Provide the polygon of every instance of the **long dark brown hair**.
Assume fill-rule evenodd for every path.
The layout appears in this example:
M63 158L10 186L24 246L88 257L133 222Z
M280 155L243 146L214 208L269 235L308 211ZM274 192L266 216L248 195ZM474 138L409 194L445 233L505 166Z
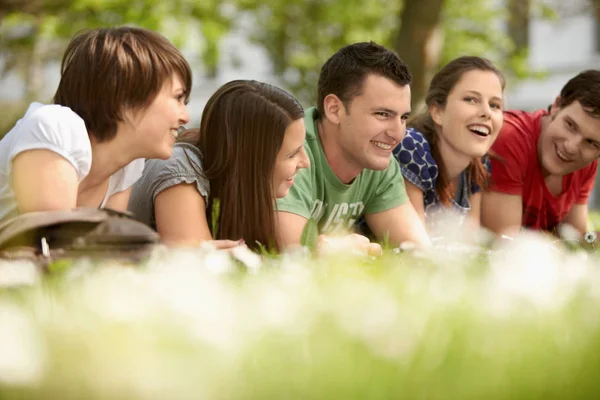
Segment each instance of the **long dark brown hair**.
M249 248L256 250L263 246L268 250L277 251L274 208L275 194L271 183L277 156L282 144L286 130L291 123L304 117L303 107L292 95L277 87L261 82L246 80L234 80L220 87L209 99L203 111L200 129L186 132L178 140L197 146L202 155L202 174L210 181L210 191L207 207L207 219L212 232L211 222L213 208L218 198L220 212L216 231L212 233L214 239L244 239Z
M488 71L495 73L498 77L503 90L505 86L505 80L501 71L497 69L492 62L484 58L473 56L464 56L453 60L447 64L433 77L425 100L426 110L408 121L408 125L414 128L423 134L429 143L432 155L438 166L438 176L436 182L436 191L442 204L449 205L454 196L452 190L452 186L438 146L438 137L436 124L433 120L429 111L434 106L445 107L449 94L465 73L473 70ZM478 157L473 159L467 168L470 178L480 187L485 187L488 177L487 171L480 158Z

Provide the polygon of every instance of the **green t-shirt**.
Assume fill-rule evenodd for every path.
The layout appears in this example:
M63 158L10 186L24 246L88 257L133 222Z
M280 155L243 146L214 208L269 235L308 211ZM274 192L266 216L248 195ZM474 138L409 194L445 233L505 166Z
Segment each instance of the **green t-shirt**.
M317 112L315 107L306 111L305 119L306 133L305 149L311 163L310 168L298 171L293 184L287 196L277 200L277 210L296 214L308 219L312 218L318 223L319 233L329 233L341 230L352 230L355 223L363 214L377 213L391 209L403 204L408 201L403 179L397 162L391 154L388 168L378 171L365 169L349 184L345 184L339 180L332 170L326 159L317 130Z

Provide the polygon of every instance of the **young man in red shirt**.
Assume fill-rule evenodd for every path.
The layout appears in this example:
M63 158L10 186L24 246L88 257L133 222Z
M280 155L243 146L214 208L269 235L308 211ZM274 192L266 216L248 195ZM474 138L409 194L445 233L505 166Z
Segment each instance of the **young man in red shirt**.
M548 110L539 110L532 113L520 111L505 111L504 124L497 140L492 147L490 183L482 199L481 221L483 226L499 234L516 235L521 228L546 231L555 233L560 224L568 223L582 234L586 232L588 211L587 201L593 186L597 169L597 160L600 155L600 70L589 70L580 73L568 82Z

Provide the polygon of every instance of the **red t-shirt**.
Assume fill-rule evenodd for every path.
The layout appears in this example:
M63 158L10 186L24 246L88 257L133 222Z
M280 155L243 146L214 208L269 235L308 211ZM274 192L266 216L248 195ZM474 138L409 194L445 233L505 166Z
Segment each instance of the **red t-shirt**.
M562 222L574 204L586 204L594 183L597 167L597 160L585 167L570 174L564 176L562 184L563 192L555 197L547 188L540 166L537 147L541 129L541 117L548 114L546 110L539 110L532 113L521 111L504 111L504 124L499 136L492 147L494 154L491 160L491 177L488 190L522 196L523 207L522 226L536 230L554 231L557 225Z

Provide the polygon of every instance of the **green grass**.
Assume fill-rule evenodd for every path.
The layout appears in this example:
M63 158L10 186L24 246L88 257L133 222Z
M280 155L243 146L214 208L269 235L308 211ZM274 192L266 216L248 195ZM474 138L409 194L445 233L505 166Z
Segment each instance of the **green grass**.
M302 255L266 258L258 273L248 273L224 254L199 251L160 253L146 265L134 268L82 261L31 286L0 289L0 398L125 399L279 399L283 398L304 399L553 399L598 398L600 394L600 277L597 257L591 253L564 251L535 236L493 251L468 249L450 245L425 253L387 254L376 260L337 255L321 260Z
M596 230L600 231L600 211L596 210L592 210L589 214L589 219L588 217L589 222L589 226L592 230Z

